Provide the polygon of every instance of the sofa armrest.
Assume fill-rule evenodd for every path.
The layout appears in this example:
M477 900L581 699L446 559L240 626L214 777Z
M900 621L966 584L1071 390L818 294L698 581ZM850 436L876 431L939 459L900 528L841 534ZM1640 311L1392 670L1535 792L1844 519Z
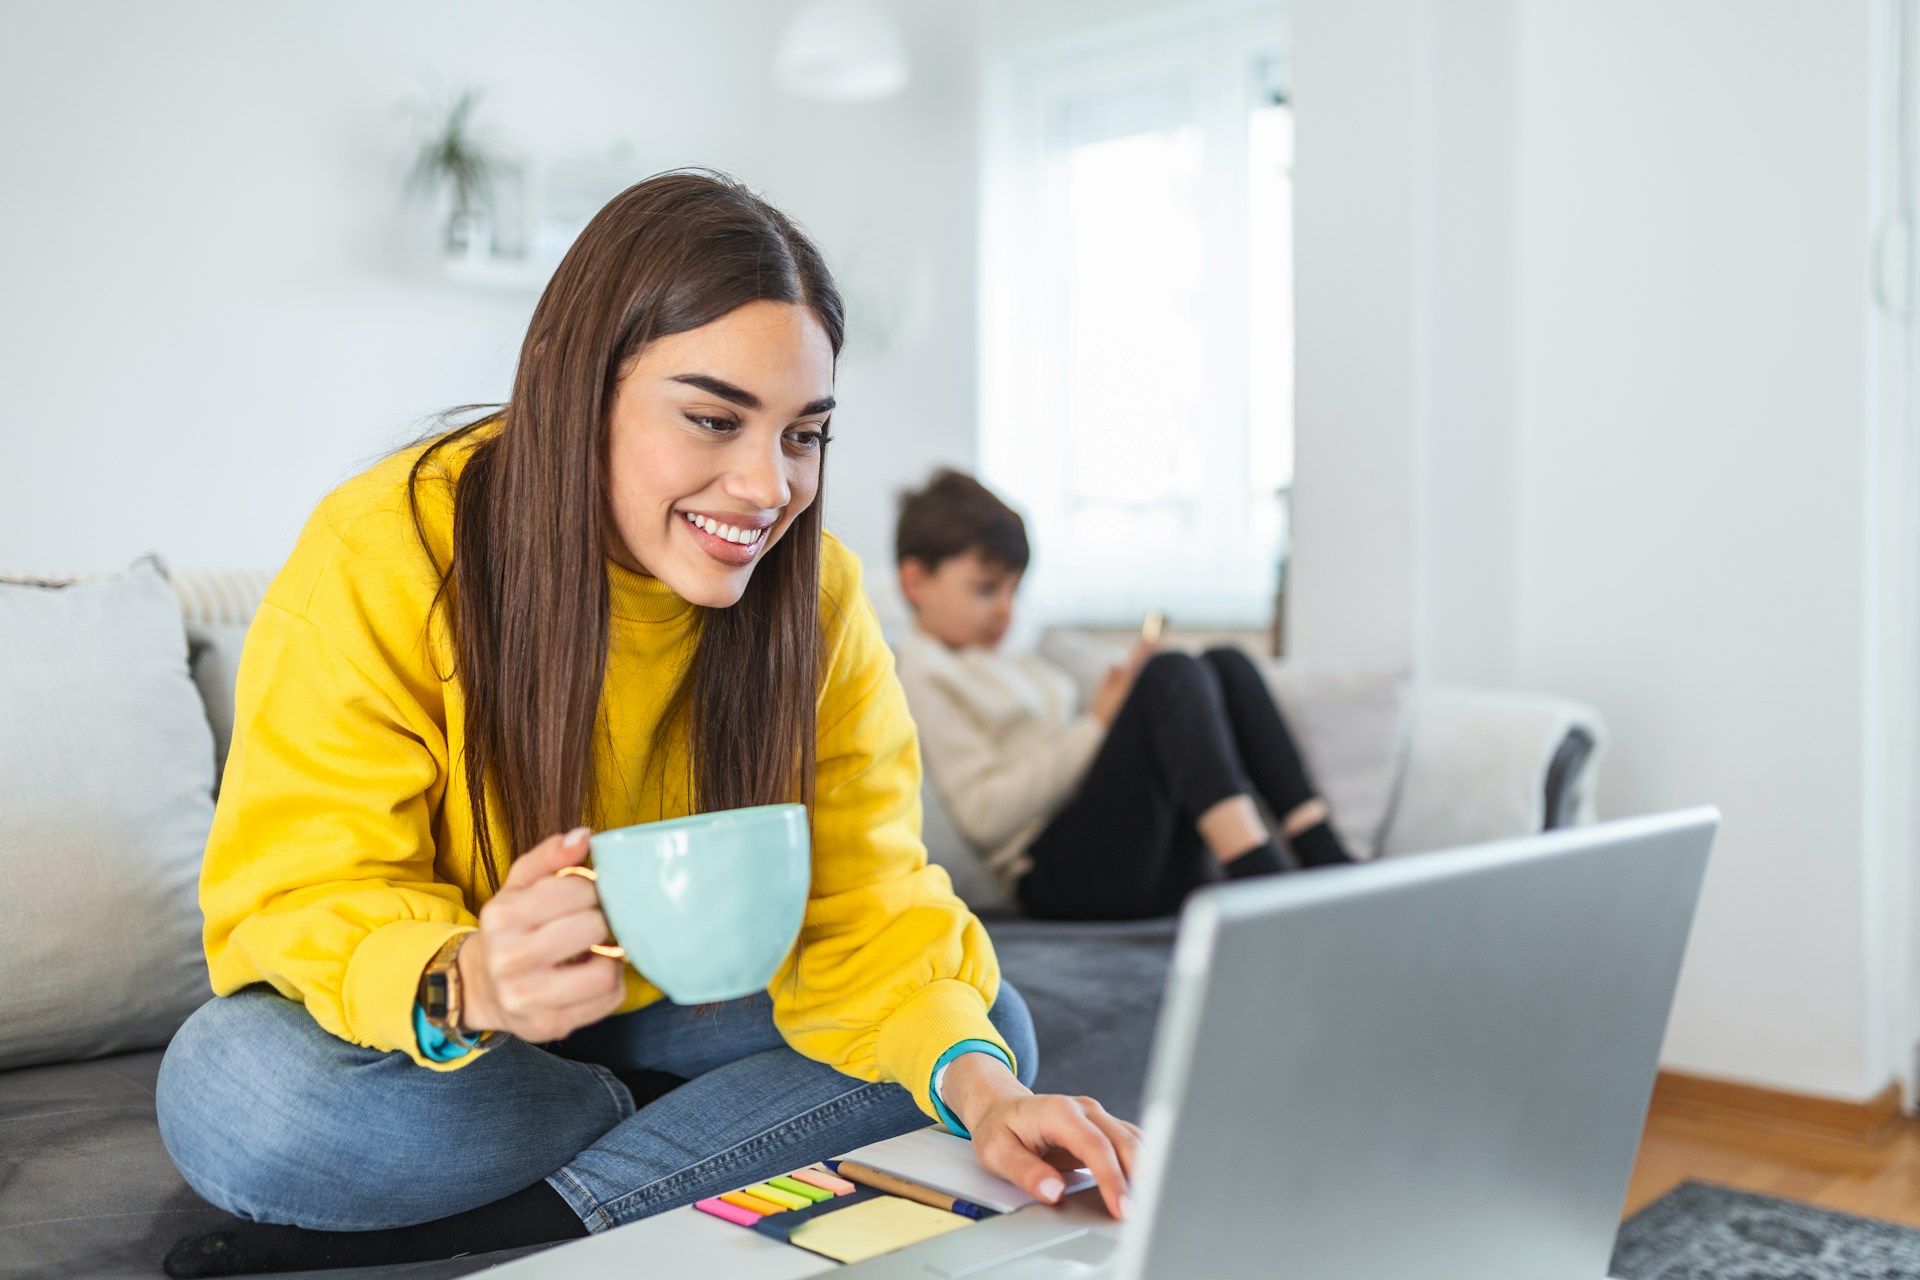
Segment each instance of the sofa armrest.
M1531 834L1554 827L1593 821L1597 767L1607 739L1604 723L1596 710L1575 700L1541 694L1439 684L1415 686L1411 702L1411 727L1397 795L1383 843L1383 854L1390 856Z

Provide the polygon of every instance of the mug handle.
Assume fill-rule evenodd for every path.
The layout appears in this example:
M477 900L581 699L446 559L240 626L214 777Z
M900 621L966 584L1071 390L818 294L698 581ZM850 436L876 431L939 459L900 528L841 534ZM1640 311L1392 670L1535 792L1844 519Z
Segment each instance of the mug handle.
M624 960L628 957L624 949L616 945L602 944L591 944L588 950L594 954ZM572 875L586 879L590 882L597 882L597 874L593 869L578 865L563 867L555 874L562 876Z

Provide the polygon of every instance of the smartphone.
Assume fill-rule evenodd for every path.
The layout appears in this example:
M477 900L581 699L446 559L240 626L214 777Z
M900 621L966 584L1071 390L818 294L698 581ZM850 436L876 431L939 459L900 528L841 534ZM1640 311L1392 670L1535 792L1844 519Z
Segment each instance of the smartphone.
M1149 645L1157 644L1165 624L1166 619L1164 614L1156 612L1148 615L1145 620L1141 629L1141 639Z

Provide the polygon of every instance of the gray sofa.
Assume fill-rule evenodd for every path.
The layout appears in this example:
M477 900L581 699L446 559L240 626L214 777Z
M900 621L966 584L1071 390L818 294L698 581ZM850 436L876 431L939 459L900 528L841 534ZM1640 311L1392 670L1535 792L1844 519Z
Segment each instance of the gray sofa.
M1373 807L1363 847L1386 857L1590 820L1595 763L1605 736L1596 715L1578 704L1537 695L1421 685L1399 679L1280 669L1275 687L1306 728L1310 763L1345 781L1324 788L1336 809ZM158 1262L172 1241L223 1219L183 1184L160 1145L152 1091L169 1026L130 1051L0 1070L0 1276L158 1276ZM989 922L1006 976L1023 991L1034 1013L1041 1045L1040 1088L1099 1096L1118 1114L1136 1116L1174 922L1060 925L1014 919L970 862L930 790L926 797L928 842ZM215 752L223 750L231 715L233 667L265 574L175 575L170 582L181 609L180 659L191 672ZM350 1274L423 1277L465 1275L524 1251ZM1372 745L1336 741L1343 721L1371 720ZM55 775L104 767L88 755L44 763ZM0 841L0 899L9 891L8 862L21 854ZM36 603L4 593L48 588L0 584L0 605ZM10 798L0 777L0 835L6 834ZM0 663L5 656L10 612L0 606ZM0 669L0 735L6 732L6 674Z

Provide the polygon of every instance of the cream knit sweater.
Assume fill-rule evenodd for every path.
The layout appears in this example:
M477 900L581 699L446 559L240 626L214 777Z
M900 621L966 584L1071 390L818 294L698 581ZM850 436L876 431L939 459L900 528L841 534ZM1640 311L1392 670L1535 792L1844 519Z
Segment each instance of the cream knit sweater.
M898 648L898 673L917 727L925 767L956 829L1012 894L1014 884L1030 866L1027 847L1076 790L1104 738L1106 727L1097 717L1078 710L1075 685L1063 672L1034 655L973 648L955 650L915 628Z

